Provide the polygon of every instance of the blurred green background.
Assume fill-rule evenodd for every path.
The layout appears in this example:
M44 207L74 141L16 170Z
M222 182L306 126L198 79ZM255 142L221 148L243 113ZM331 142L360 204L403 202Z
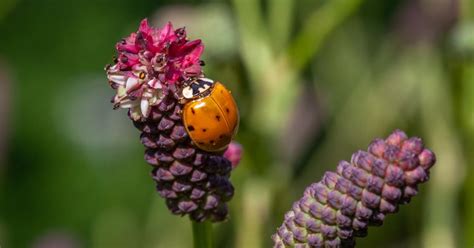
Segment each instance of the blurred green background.
M421 136L437 154L438 162L432 171L430 183L422 186L419 196L395 215L388 216L383 227L369 229L369 237L358 240L359 247L474 247L474 2L470 0L386 0L303 0L151 1L122 1L0 0L0 247L70 248L89 247L190 247L192 243L189 219L170 215L163 201L154 190L154 183L149 175L151 169L144 161L138 133L123 111L113 111L109 101L113 94L108 85L103 68L114 56L114 43L136 30L141 19L147 16L153 25L160 26L170 19L177 26L186 25L190 38L202 38L206 47L204 54L205 72L209 77L223 81L233 90L241 110L241 125L237 139L245 148L244 158L231 177L237 192L230 205L231 216L228 222L215 225L216 247L270 247L272 234L293 202L301 196L305 186L320 179L325 170L334 169L339 160L348 160L354 151L365 148L374 137L386 137L394 128L401 128L411 136Z

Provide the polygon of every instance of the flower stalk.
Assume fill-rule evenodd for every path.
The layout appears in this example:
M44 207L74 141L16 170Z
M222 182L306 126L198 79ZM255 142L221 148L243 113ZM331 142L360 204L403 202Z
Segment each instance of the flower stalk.
M202 222L190 221L192 222L193 238L194 248L212 248L213 246L213 237L212 224L210 221L206 221Z

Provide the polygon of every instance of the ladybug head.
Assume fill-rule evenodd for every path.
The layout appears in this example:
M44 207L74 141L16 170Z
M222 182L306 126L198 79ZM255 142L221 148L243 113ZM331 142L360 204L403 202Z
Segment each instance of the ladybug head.
M182 90L182 96L186 99L194 99L202 97L208 95L214 84L214 81L208 78L195 78L188 80L184 85L184 86Z

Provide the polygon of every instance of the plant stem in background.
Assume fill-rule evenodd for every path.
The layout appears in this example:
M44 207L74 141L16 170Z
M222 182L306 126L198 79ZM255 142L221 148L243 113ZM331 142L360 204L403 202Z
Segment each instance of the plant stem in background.
M314 11L308 18L301 30L296 36L289 48L288 55L295 70L300 71L308 64L323 44L327 36L340 24L357 11L359 7L363 2L363 0L338 0L334 1L330 1Z
M241 1L233 0L241 38L241 52L244 65L255 88L255 92L259 92L259 104L252 110L251 119L255 121L255 125L261 132L269 135L279 133L288 116L282 116L282 113L288 113L297 95L299 83L298 75L305 67L319 50L325 39L335 28L354 13L363 2L363 0L344 0L330 1L315 9L293 40L284 42L289 44L288 49L275 49L274 45L281 46L281 44L274 44L273 40L269 39L268 29L273 31L278 24L273 23L267 27L264 23L263 13L257 1ZM271 4L281 4L289 7L274 6L270 7L271 13L280 13L284 16L291 16L291 14L282 11L281 9L291 9L289 3L275 1ZM270 16L270 21L275 22L278 18ZM282 33L279 37L286 37Z
M211 222L207 221L199 223L194 221L190 221L192 222L194 248L209 248L213 247L212 240L212 226Z

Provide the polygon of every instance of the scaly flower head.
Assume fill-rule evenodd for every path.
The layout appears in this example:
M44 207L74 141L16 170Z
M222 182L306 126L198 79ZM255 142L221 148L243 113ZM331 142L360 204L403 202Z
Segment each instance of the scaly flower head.
M331 248L351 248L355 246L355 237L366 237L368 227L381 225L388 214L397 212L400 205L408 203L418 192L418 185L428 181L430 169L435 163L435 154L430 150L425 148L421 139L416 137L408 138L404 131L397 130L384 140L376 138L370 145L367 151L359 151L353 154L350 162L344 161L340 162L335 172L326 172L321 181L312 184L306 188L302 198L295 202L291 210L286 213L283 223L272 237L274 241L274 248L298 247Z
M114 107L130 108L130 117L134 120L138 120L149 115L152 106L158 105L165 95L175 93L175 84L180 84L190 77L202 76L200 57L204 48L200 40L188 41L184 28L174 29L171 23L167 23L162 29L156 29L149 27L147 20L145 18L140 25L139 30L116 44L116 48L118 56L113 65L107 66L106 70L108 79L112 88L117 92L113 99Z

